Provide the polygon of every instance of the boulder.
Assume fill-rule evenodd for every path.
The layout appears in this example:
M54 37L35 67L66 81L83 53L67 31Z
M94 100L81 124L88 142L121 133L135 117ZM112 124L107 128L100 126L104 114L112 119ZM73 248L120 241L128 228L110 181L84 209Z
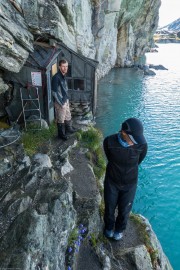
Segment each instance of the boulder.
M146 75L153 76L157 74L153 71L154 70L149 69L148 70L144 70L144 75Z
M150 68L157 70L169 70L166 68L162 65L156 65L150 64L149 67Z

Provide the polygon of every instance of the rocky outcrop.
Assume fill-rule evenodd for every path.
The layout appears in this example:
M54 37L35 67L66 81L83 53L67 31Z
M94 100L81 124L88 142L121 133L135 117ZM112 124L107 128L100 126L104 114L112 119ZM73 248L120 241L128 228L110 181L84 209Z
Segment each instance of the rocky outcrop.
M33 36L30 32L24 19L22 14L10 3L14 1L8 1L0 0L0 33L1 31L0 40L0 68L14 72L18 72L24 64L27 58L30 51L33 51Z
M50 155L37 153L32 159L25 155L22 146L16 143L8 147L4 147L2 153L0 170L1 174L0 183L0 251L0 264L4 269L9 267L27 269L67 269L65 261L66 257L66 252L69 244L68 240L73 230L80 224L86 225L86 231L91 232L94 227L100 228L99 223L100 223L99 210L98 206L99 202L98 192L95 178L87 162L82 164L89 180L88 182L89 188L85 194L81 191L81 187L76 187L76 183L79 184L81 177L71 180L71 176L79 176L78 168L74 174L69 173L75 169L69 162L69 152L76 146L76 142L73 138L70 144L56 144L51 148ZM8 163L8 170L5 166L3 156L6 156L6 163ZM96 189L97 194L96 198L93 197ZM82 151L80 155L84 156L85 152ZM82 181L84 181L84 175L82 175Z
M59 40L66 44L68 47L85 56L98 60L99 64L97 71L98 77L104 76L115 64L122 67L132 65L139 60L151 42L153 34L156 29L158 21L158 11L160 4L160 0L139 0L135 2L132 0L80 0L55 1L45 0L20 0L12 1L0 0L0 25L1 29L0 46L1 50L0 57L0 69L17 72L21 69L28 56L29 52L33 50L33 41L47 41L51 39Z
M105 240L102 235L103 225L102 218L100 214L100 207L101 197L97 185L96 178L86 156L88 149L84 148L80 143L77 147L77 142L73 136L68 141L63 143L55 139L47 144L42 153L38 153L31 158L25 155L22 145L17 141L13 144L2 149L0 156L0 262L1 268L44 269L79 270L94 269L99 270L103 269L110 270L131 270L133 265L134 269L159 270L172 270L168 260L164 254L160 244L148 221L141 216L133 215L129 222L122 241L113 242ZM5 163L9 163L7 168Z
M162 65L158 65L150 64L149 67L150 68L157 70L169 70L167 68Z
M160 5L160 1L152 0L154 1L146 1L142 0L134 1L122 0L118 23L118 29L117 52L117 65L122 66L128 67L137 62L141 60L140 59L148 49L150 47L151 47L153 35L157 27L159 17L158 12Z
M20 146L20 152L13 159L12 155L6 155L8 160L11 165L9 172L3 175L1 179L1 188L0 193L1 201L0 205L1 215L0 217L1 221L0 250L1 248L0 263L1 267L20 267L23 269L34 269L38 268L45 269L64 269L65 260L65 256L60 256L62 250L65 255L69 233L76 224L76 213L72 204L72 185L67 181L58 175L56 171L52 169L52 165L49 157L45 154L37 155L31 160L22 154L23 150ZM19 155L21 153L21 160Z
M1 72L0 73L0 94L3 93L8 89L8 85L4 83L3 78L2 80L2 76L3 76Z

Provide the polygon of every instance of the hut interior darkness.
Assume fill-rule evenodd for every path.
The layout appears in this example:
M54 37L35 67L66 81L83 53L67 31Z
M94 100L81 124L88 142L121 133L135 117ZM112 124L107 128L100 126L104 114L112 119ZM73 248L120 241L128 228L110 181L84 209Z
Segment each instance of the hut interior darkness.
M34 47L34 52L30 54L25 64L19 73L14 73L10 72L6 74L6 79L14 82L14 97L12 103L7 107L12 117L16 120L20 114L25 114L24 120L33 115L34 116L45 119L50 124L54 119L54 108L51 89L51 81L52 77L58 70L58 64L60 59L65 58L69 64L68 73L66 77L68 82L70 106L72 115L84 116L89 112L95 113L96 105L96 98L97 86L95 73L98 62L78 54L61 43L51 46L46 43L39 42L35 42ZM27 107L23 111L23 106ZM41 115L39 116L39 111Z

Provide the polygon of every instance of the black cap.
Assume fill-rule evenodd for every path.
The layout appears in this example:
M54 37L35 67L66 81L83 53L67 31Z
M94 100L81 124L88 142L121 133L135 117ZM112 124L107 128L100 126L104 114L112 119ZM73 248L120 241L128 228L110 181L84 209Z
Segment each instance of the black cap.
M132 141L137 144L145 144L146 142L146 140L143 134L143 126L140 120L136 118L130 118L128 119L122 123L122 125L121 130L125 131L129 136Z

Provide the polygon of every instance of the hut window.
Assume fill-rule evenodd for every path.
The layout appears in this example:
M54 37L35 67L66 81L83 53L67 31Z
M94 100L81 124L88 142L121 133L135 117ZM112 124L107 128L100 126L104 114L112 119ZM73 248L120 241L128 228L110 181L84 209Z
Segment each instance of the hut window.
M53 64L51 69L52 73L51 73L53 77L57 72L57 63L56 63L54 64Z
M84 90L84 80L80 79L74 79L74 90Z
M70 90L81 90L81 91L85 90L85 80L83 79L77 79L71 78L73 79L67 78L68 88Z

